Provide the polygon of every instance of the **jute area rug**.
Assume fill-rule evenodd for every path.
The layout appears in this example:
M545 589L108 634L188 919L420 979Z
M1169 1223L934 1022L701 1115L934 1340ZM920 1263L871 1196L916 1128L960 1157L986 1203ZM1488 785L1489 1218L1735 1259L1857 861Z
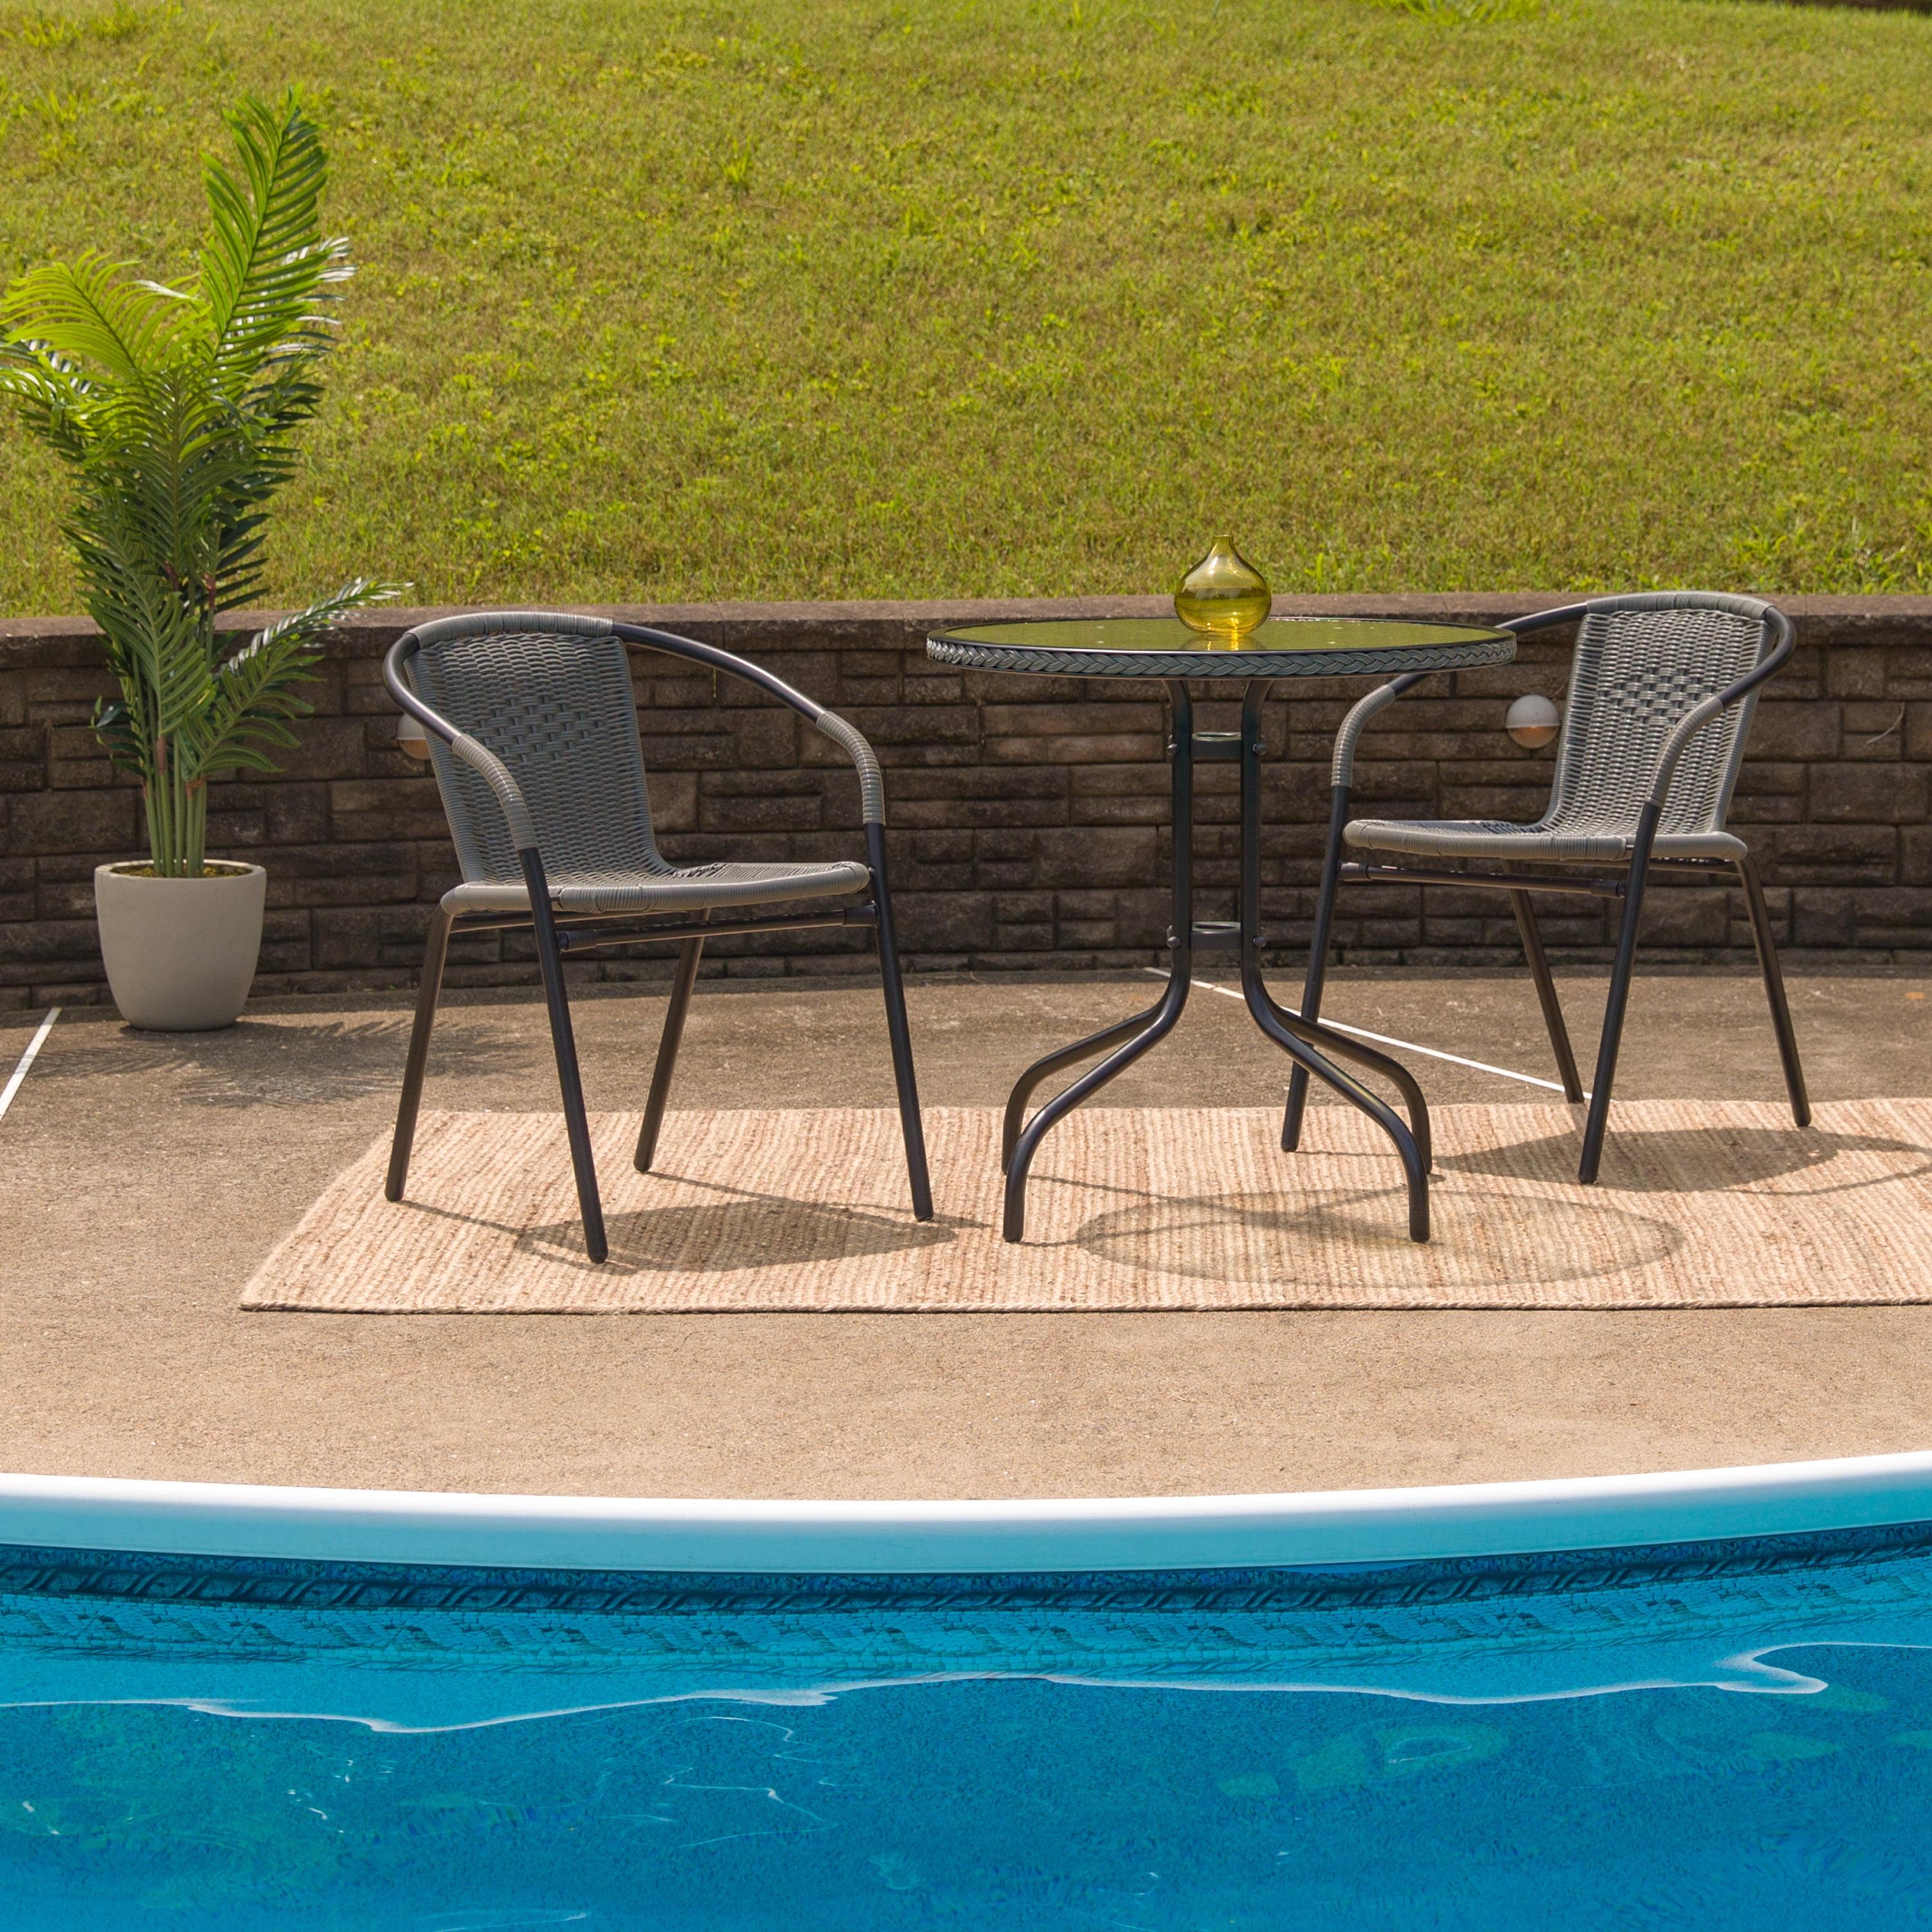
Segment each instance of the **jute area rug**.
M1600 1186L1575 1184L1580 1119L1568 1106L1462 1106L1437 1110L1433 1240L1407 1240L1398 1168L1384 1139L1350 1108L1312 1108L1302 1152L1282 1154L1276 1111L1083 1108L1050 1135L1033 1170L1025 1243L1001 1241L995 1112L932 1108L925 1116L940 1218L922 1226L910 1217L896 1116L887 1111L677 1112L668 1118L653 1174L632 1168L635 1116L599 1116L592 1122L611 1248L602 1267L584 1256L561 1120L554 1114L427 1113L421 1121L407 1202L382 1199L386 1135L332 1184L244 1291L244 1308L400 1313L1466 1308L1605 1309L1912 1302L1932 1299L1932 1102L1888 1100L1822 1106L1810 1130L1795 1130L1783 1108L1756 1103L1634 1102L1616 1107Z

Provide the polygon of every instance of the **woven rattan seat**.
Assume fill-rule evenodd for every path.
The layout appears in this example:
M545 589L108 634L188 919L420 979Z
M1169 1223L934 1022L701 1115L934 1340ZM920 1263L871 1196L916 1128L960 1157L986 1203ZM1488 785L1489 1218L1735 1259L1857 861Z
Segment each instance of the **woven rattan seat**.
M1351 848L1410 854L1417 856L1628 864L1635 842L1636 827L1634 815L1627 823L1574 818L1558 827L1540 822L1527 826L1506 821L1358 820L1349 822L1343 836ZM1743 842L1726 831L1659 832L1652 850L1658 858L1733 860L1748 852Z
M1336 886L1351 881L1508 891L1568 1100L1588 1101L1579 1178L1596 1180L1645 890L1654 863L1676 880L1741 886L1760 962L1794 1116L1801 1127L1810 1117L1765 894L1748 847L1725 825L1760 688L1791 654L1794 632L1784 614L1756 599L1715 593L1664 592L1602 598L1509 622L1518 634L1574 622L1578 631L1548 807L1534 822L1350 818L1354 760L1365 729L1420 677L1401 676L1364 698L1345 718L1334 746L1330 835L1318 902L1301 1012L1309 1019L1319 1016ZM1583 1094L1531 897L1540 890L1623 899L1624 906L1593 1089ZM1305 1074L1296 1070L1284 1122L1283 1145L1298 1143L1307 1089ZM1392 855L1408 864L1342 863L1348 850ZM1586 866L1600 876L1581 879L1564 868Z
M536 937L588 1252L601 1262L608 1250L562 968L564 950L656 941L676 943L680 952L634 1160L641 1172L651 1167L689 1001L706 943L714 938L842 924L871 925L878 934L891 1050L916 1215L933 1214L885 868L884 781L877 758L857 730L752 662L675 634L567 613L470 614L424 626L398 640L385 662L385 682L403 710L423 724L462 874L433 916L386 1192L401 1200L447 948L454 932L528 925ZM659 850L652 826L628 648L635 644L686 659L754 685L838 746L856 769L866 860L716 860L680 866ZM823 908L809 903L834 898L860 902ZM804 908L750 916L764 907Z
M609 914L752 908L794 900L865 892L870 883L868 868L857 862L833 861L819 865L723 862L692 867L664 866L647 874L631 872L547 872L551 904L560 910ZM520 880L466 881L446 893L442 903L453 911L527 911L530 903L528 889Z

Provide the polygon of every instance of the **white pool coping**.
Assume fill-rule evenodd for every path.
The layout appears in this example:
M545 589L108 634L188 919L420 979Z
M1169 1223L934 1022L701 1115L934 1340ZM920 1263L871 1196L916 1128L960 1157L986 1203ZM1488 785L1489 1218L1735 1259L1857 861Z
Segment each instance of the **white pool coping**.
M350 1562L631 1571L875 1574L1088 1572L1393 1562L1434 1558L1588 1550L1932 1522L1932 1451L1651 1474L1274 1495L1060 1500L892 1502L662 1500L382 1491L17 1474L0 1476L0 1544L79 1550Z

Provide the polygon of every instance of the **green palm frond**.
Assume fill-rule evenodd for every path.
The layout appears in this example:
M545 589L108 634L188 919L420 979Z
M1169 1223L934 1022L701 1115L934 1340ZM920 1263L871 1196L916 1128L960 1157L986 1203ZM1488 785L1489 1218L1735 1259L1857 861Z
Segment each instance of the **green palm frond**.
M211 224L195 281L184 291L136 278L128 266L94 254L33 269L0 302L0 394L10 398L27 428L68 462L76 486L67 530L121 699L97 711L94 727L111 759L142 779L156 868L165 873L200 871L208 773L238 767L272 769L272 748L293 742L289 722L308 709L298 694L328 627L350 610L393 592L358 580L224 655L215 630L218 615L258 598L269 503L296 469L295 434L320 406L320 363L334 343L333 305L350 270L345 242L323 238L319 218L328 165L318 128L293 91L274 104L246 99L227 117L236 163L206 170Z
M0 394L10 395L31 430L70 464L78 464L86 454L88 443L86 424L98 389L73 363L45 345L0 339Z
M310 710L293 688L314 678L314 662L331 628L352 611L394 597L400 586L358 579L344 586L330 597L278 620L232 654L215 671L214 701L208 706L195 752L202 770L237 768L272 770L274 766L266 746L296 742L285 722Z
M0 323L14 340L44 346L85 370L90 364L103 376L122 386L137 387L146 380L166 337L188 311L190 300L158 284L132 279L128 266L89 250L70 264L54 262L30 271L13 285L0 309Z
M142 738L124 701L103 700L98 702L90 725L115 767L139 776L142 769Z
M238 174L212 163L205 174L212 227L201 258L200 292L211 332L218 381L232 393L258 383L265 364L320 354L329 346L328 307L349 273L346 242L321 238L318 208L328 170L319 131L292 94L277 109L258 100L245 101L229 118L241 164Z

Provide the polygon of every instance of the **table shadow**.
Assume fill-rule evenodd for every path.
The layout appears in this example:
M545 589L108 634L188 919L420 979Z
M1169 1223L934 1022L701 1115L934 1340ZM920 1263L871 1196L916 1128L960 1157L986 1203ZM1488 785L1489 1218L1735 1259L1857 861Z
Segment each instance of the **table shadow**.
M1072 1237L1076 1246L1120 1267L1224 1282L1306 1283L1346 1300L1352 1272L1372 1280L1379 1296L1412 1293L1419 1304L1460 1291L1600 1278L1643 1269L1681 1249L1687 1238L1677 1226L1595 1196L1558 1204L1536 1197L1468 1196L1435 1191L1433 1239L1425 1245L1407 1239L1405 1191L1396 1186L1290 1198L1275 1192L1146 1199L1088 1219Z

